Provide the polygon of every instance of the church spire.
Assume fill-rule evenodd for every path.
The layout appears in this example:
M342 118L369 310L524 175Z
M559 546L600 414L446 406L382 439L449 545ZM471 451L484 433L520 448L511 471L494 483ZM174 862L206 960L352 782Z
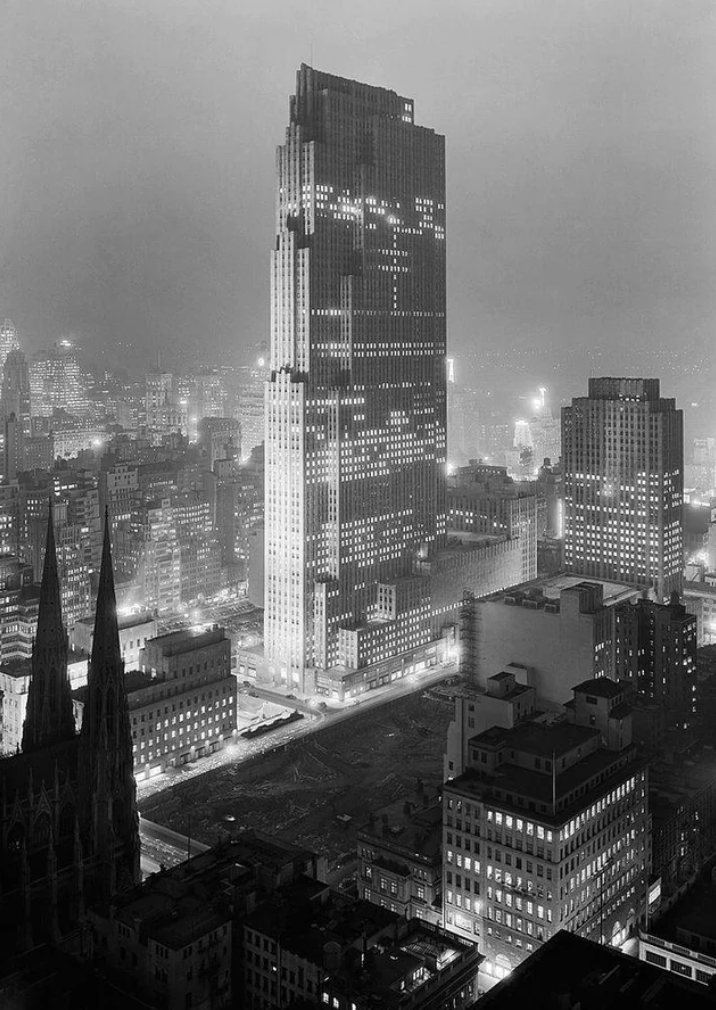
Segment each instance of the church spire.
M50 500L45 552L36 635L33 643L31 676L23 734L23 751L35 750L74 737L75 725L70 684L67 676L68 642L62 619L61 598L54 532L53 509Z
M124 679L124 665L121 653L111 551L109 515L105 509L104 537L91 656L88 669L87 697L81 732L81 752L82 798L90 817L90 845L93 853L108 870L101 890L106 898L114 889L115 874L121 888L139 881L139 844L131 728Z

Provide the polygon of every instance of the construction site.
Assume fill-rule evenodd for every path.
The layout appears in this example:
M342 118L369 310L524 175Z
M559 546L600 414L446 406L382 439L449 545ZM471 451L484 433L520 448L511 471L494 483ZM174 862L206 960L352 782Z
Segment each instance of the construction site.
M418 778L426 784L441 784L447 728L454 711L449 695L432 692L421 695L411 694L333 724L329 721L317 731L242 762L218 768L183 782L179 782L139 803L144 817L184 834L190 829L193 838L210 845L241 828L251 827L284 837L327 857L333 867L355 852L355 832L373 810L414 792Z

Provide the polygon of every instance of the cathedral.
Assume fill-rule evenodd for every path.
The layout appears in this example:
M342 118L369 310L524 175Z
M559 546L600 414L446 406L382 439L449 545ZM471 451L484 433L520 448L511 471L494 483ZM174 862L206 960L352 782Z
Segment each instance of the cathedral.
M46 942L58 942L71 936L82 922L85 908L102 902L140 881L140 850L131 736L120 647L108 523L106 517L91 659L88 666L88 695L81 732L76 734L70 686L67 674L68 640L63 622L52 512L50 507L38 619L21 753L0 761L0 930L5 941L0 960Z

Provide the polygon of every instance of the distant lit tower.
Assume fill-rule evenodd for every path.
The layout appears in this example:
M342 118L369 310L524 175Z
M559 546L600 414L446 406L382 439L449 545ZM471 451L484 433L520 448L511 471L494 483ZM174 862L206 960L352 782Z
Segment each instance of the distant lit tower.
M675 400L661 398L658 379L594 378L589 380L589 396L576 399L562 410L562 451L564 474L564 558L567 571L580 575L617 581L652 589L658 602L668 600L673 590L680 591L683 578L683 412L675 408Z
M353 668L398 654L431 639L429 588L412 571L417 554L426 557L446 541L446 330L444 138L413 121L413 101L390 92L301 66L285 139L277 154L277 239L272 257L270 378L266 386L266 569L265 626L266 656L275 678L303 687L306 669Z
M252 450L264 442L264 385L269 376L268 363L268 350L265 344L255 347L251 364L242 366L239 371L240 375L237 416L241 426L242 461L248 460Z
M1 372L8 354L19 346L17 336L17 331L14 325L10 319L6 318L0 326L0 372Z
M51 416L55 410L62 410L73 416L85 416L89 409L89 404L86 381L81 367L77 349L71 341L64 339L55 343L53 347L34 356L29 369L31 393L31 404L33 416Z
M19 348L15 347L6 356L2 370L2 386L0 390L0 414L7 418L14 413L25 436L29 436L31 432L31 402L29 369L24 354Z

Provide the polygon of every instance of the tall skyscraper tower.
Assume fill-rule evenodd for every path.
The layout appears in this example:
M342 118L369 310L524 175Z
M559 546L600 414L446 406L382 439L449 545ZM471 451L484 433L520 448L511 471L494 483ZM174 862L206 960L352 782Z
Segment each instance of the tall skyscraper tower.
M675 407L675 399L661 398L657 379L593 378L589 380L589 396L576 399L562 411L562 449L564 476L564 557L566 569L571 573L617 581L652 589L657 600L662 602L681 589L683 577L683 413Z
M272 255L270 378L266 385L266 568L265 625L266 656L275 678L309 690L311 670L324 670L349 662L376 661L410 648L429 635L429 587L413 571L417 556L428 557L446 539L446 335L444 138L414 123L413 102L390 91L339 78L303 65L298 73L285 142L277 152L277 239Z
M18 347L17 332L12 320L6 318L0 325L0 370L2 370L5 361L9 353Z

